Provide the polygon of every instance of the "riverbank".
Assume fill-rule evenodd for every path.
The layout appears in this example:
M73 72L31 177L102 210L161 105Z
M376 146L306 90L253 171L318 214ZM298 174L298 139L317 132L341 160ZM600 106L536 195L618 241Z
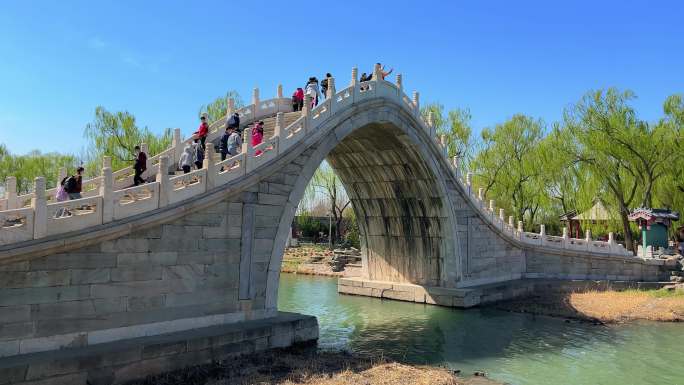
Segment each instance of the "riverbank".
M322 352L313 347L298 346L287 349L282 349L239 357L229 360L189 368L129 383L128 385L243 385L251 384L274 385L340 385L353 384L376 385L401 385L408 384L431 385L502 385L483 376L460 377L453 371L445 368L407 365L381 358L373 358L341 352Z
M595 291L560 293L543 293L527 298L497 303L492 306L498 309L515 312L566 318L595 323L621 323L639 320L644 320L666 322L679 322L684 321L684 287L678 288L666 288L654 290Z
M361 265L346 265L342 271L333 271L330 264L333 254L327 247L320 245L301 245L298 247L287 248L283 256L283 262L281 266L281 272L286 273L335 277L357 277L361 275Z

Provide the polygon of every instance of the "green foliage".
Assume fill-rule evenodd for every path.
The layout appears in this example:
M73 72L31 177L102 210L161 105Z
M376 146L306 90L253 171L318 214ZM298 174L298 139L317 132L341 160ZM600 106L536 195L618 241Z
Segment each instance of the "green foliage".
M471 139L472 129L470 125L472 116L469 110L457 108L452 110L445 116L443 104L435 103L431 103L421 108L421 113L426 120L431 112L432 114L432 120L435 127L437 135L446 135L448 154L450 158L456 156L462 159L463 164L467 164L471 160L473 153L473 144Z
M4 145L0 144L0 180L4 181L9 176L14 176L17 180L17 191L20 195L32 191L35 177L42 176L46 177L46 185L48 189L56 186L60 167L65 167L73 174L78 164L75 156L55 153L42 153L36 150L24 155L14 155L10 153Z
M210 124L226 116L226 113L228 104L227 100L230 98L233 98L235 103L235 109L241 108L244 104L242 99L237 91L233 90L229 90L225 96L216 98L213 102L201 106L199 111L198 116L199 117L206 113L208 117L208 123Z
M333 243L338 242L342 237L341 230L345 211L351 203L341 182L327 162L323 162L319 167L314 174L305 191L300 207L305 207L311 205L311 203L319 199L323 199L329 208L328 212L332 215L333 225Z
M170 128L165 129L162 135L158 136L145 127L141 128L137 126L135 117L127 111L109 112L104 107L98 106L95 111L94 120L85 127L85 137L89 140L88 149L89 163L85 171L90 174L98 174L102 156L112 156L112 170L117 170L130 165L135 158L134 147L143 143L148 145L148 156L152 156L167 149L171 145L172 137L172 132Z
M550 184L548 170L541 166L544 153L543 138L544 122L524 115L515 115L510 120L498 125L493 129L483 129L482 134L482 147L480 151L475 157L471 165L475 176L474 180L477 185L485 187L485 197L503 201L497 202L497 206L503 208L517 219L530 224L535 223L535 217L542 208L550 204L547 192Z

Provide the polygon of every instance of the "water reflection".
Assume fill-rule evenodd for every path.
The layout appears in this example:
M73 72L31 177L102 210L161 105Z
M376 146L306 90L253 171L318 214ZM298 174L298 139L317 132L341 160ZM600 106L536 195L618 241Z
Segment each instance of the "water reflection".
M340 348L386 356L414 363L443 364L466 371L485 369L494 378L516 384L644 384L683 383L684 358L679 346L684 336L684 325L647 323L615 327L600 327L548 318L506 313L484 309L462 310L337 294L336 279L296 276L285 274L281 278L279 302L281 310L300 312L318 316L321 331L320 346L324 348Z

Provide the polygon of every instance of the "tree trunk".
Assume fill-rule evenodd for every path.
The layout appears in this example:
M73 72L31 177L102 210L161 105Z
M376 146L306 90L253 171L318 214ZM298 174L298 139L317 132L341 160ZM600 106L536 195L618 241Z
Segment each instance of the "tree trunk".
M630 227L628 216L623 206L620 211L620 216L622 224L625 241L625 249L632 250L634 255L636 255L637 249L634 244Z

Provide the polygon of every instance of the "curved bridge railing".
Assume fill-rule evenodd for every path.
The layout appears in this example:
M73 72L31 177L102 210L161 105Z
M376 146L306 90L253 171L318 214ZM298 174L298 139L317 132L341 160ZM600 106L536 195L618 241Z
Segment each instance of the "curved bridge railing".
M0 245L6 245L84 229L122 219L186 200L253 172L317 130L321 123L336 112L352 104L371 98L384 98L393 100L413 115L446 158L447 152L445 137L438 137L430 116L426 120L421 116L418 91L410 97L404 93L401 74L397 75L396 84L381 79L380 68L375 66L373 81L357 82L358 70L353 68L351 84L337 93L335 89L334 79L330 79L326 99L313 109L309 109L310 101L307 95L300 118L285 127L283 113L292 111L291 100L282 96L282 86L278 87L277 98L260 101L258 89L254 90L251 104L236 110L232 99L228 100L227 115L210 125L208 141L218 137L227 117L235 111L241 115L241 122L250 123L255 120L275 116L275 133L255 147L246 139L240 154L217 162L212 146L207 146L203 168L183 175L169 176L169 166L178 163L183 147L193 139L181 140L180 129L175 129L171 147L148 159L147 175L156 174L156 181L131 188L134 170L130 167L112 172L110 158L104 157L101 175L83 182L83 198L61 202L54 201L55 189L46 190L44 176L34 180L34 193L18 196L16 192L16 179L8 178L5 198L0 200ZM632 253L615 242L611 232L608 242L592 241L589 233L585 239L569 238L565 228L561 237L547 235L543 224L539 233L523 232L521 220L515 227L511 216L506 223L504 209L497 210L492 199L486 205L482 188L475 194L472 187L472 176L469 172L464 180L459 170L459 159L455 158L450 162L452 175L462 187L469 201L490 224L515 241L526 245L630 257ZM250 138L250 129L246 129L245 137Z

